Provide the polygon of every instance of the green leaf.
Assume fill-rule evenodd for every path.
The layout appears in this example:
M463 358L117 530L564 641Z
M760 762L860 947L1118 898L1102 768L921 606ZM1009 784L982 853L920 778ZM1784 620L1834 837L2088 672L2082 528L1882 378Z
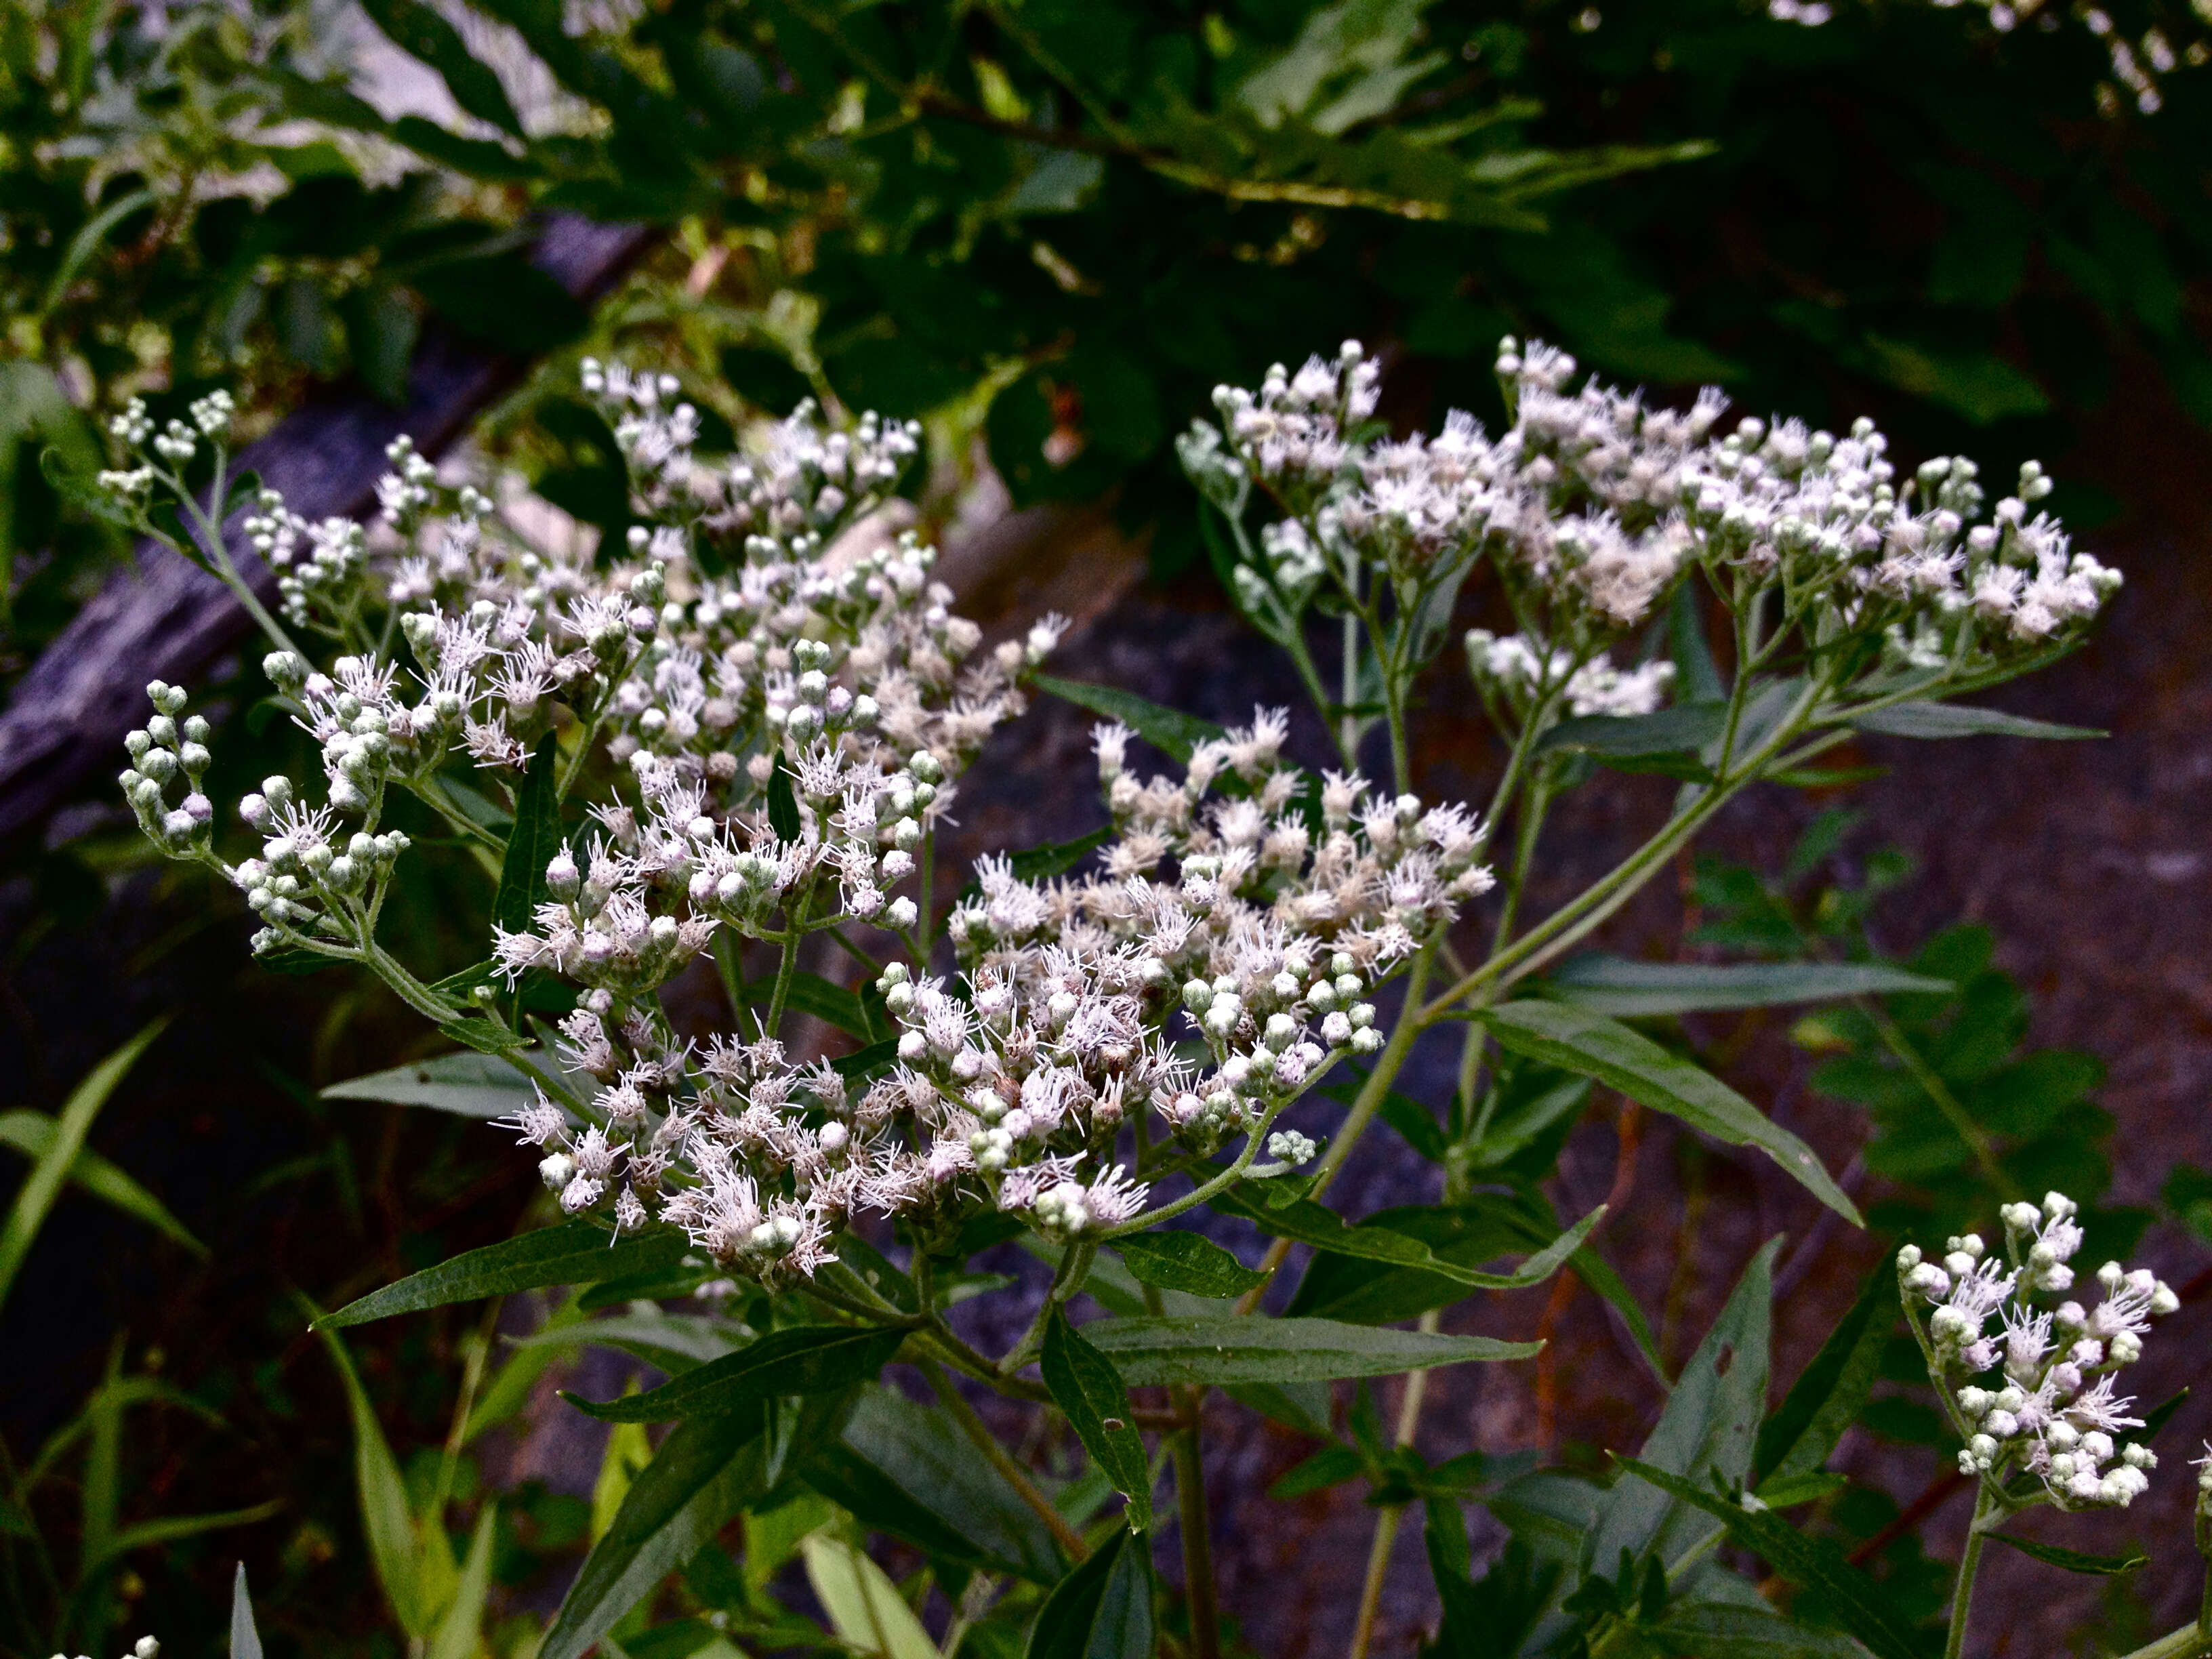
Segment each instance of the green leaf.
M562 846L556 772L559 750L555 734L549 732L540 741L526 769L517 798L515 821L509 836L492 910L494 924L509 933L527 932L533 925L536 910L548 897L547 867Z
M1862 1650L1851 1638L1838 1632L1811 1629L1770 1608L1725 1602L1708 1602L1674 1606L1659 1624L1644 1628L1666 1653L1693 1654L1699 1659L1861 1659Z
M780 840L787 842L796 842L800 836L804 826L790 775L780 751L775 758L767 791L767 811L772 830Z
M676 1263L689 1248L685 1235L671 1230L620 1239L580 1219L539 1230L459 1255L367 1295L316 1322L320 1328L337 1328L454 1303L554 1285L589 1284Z
M228 1659L263 1659L263 1650L255 1621L248 1589L246 1571L241 1560L236 1565L229 1626Z
M1314 1439L1328 1438L1331 1401L1328 1383L1320 1381L1279 1384L1248 1383L1229 1385L1223 1392L1267 1419Z
M443 16L420 0L364 0L365 8L379 28L399 48L437 71L461 109L520 138L527 136L495 72L470 52L459 32Z
M2118 1576L2130 1573L2148 1564L2146 1555L2131 1545L2125 1555L2106 1556L2086 1553L1995 1529L1985 1534L1990 1540L2002 1543L2042 1563L2076 1573L2102 1576Z
M1782 1577L1802 1588L1817 1592L1845 1628L1880 1659L1923 1659L1923 1650L1917 1636L1893 1609L1893 1595L1848 1562L1835 1544L1803 1534L1771 1510L1751 1510L1674 1474L1634 1459L1619 1458L1630 1474L1656 1487L1675 1499L1723 1522L1733 1541L1765 1559Z
M1296 1382L1395 1374L1445 1364L1530 1358L1542 1345L1372 1328L1323 1319L1219 1316L1102 1320L1084 1327L1085 1336L1112 1361L1126 1383L1139 1386Z
M1857 730L1882 735L1924 739L1941 739L1983 735L1996 735L2045 739L2084 739L2106 738L2110 733L2100 729L2057 724L1984 708L1916 701L1844 716L1843 723Z
M1640 1454L1647 1464L1704 1480L1711 1471L1734 1486L1749 1475L1755 1438L1765 1410L1770 1366L1771 1269L1781 1240L1763 1246L1743 1273L1721 1313L1682 1371ZM1648 1552L1669 1563L1697 1540L1682 1527L1684 1518L1663 1492L1623 1481L1605 1494L1592 1533L1593 1560L1613 1563L1624 1550L1640 1561Z
M1115 831L1110 824L1069 842L1047 844L1012 854L1008 860L1012 873L1019 881L1042 881L1066 872L1113 837ZM981 884L972 881L961 892L958 902L964 903L981 896Z
M1321 1316L1371 1325L1394 1323L1465 1300L1468 1288L1456 1279L1406 1266L1320 1249L1315 1252L1284 1312L1291 1316ZM1425 1244L1442 1262L1464 1266L1537 1249L1556 1238L1559 1231L1547 1206L1522 1199L1484 1192L1452 1205L1399 1206L1376 1212L1363 1224L1363 1230L1396 1233Z
M1881 1358L1897 1316L1896 1273L1886 1261L1874 1269L1852 1307L1837 1325L1774 1413L1761 1425L1752 1464L1761 1480L1759 1496L1765 1498L1767 1484L1817 1472L1863 1407L1880 1370Z
M550 1325L526 1337L507 1339L512 1346L520 1349L544 1346L570 1350L589 1344L615 1348L675 1374L726 1356L747 1339L741 1326L711 1316L674 1315L654 1310Z
M321 1097L422 1106L462 1116L487 1121L508 1115L534 1102L538 1092L534 1081L503 1056L471 1050L447 1054L337 1083L321 1090ZM542 1049L517 1056L544 1066L548 1058Z
M669 1433L649 1463L638 1473L606 1533L592 1547L539 1650L538 1659L579 1659L667 1576L710 1543L726 1519L767 1491L761 1434L765 1414L758 1409L684 1422Z
M816 1532L800 1541L808 1579L845 1651L870 1659L939 1659L938 1649L892 1581L864 1552L833 1534Z
M1578 752L1605 757L1633 757L1668 754L1695 754L1724 733L1728 708L1724 702L1692 702L1639 716L1583 715L1562 720L1547 730L1537 744L1538 752Z
M1478 1016L1506 1049L1550 1065L1593 1077L1650 1109L1664 1112L1730 1145L1756 1146L1827 1206L1856 1225L1863 1224L1858 1212L1803 1141L1769 1121L1738 1093L1702 1068L1670 1053L1626 1025L1594 1012L1545 1001L1521 1000L1486 1010Z
M1113 1362L1068 1324L1063 1308L1055 1303L1048 1315L1040 1368L1043 1381L1091 1456L1127 1499L1125 1516L1132 1531L1144 1533L1151 1525L1151 1474L1141 1436L1129 1419L1133 1415L1124 1382Z
M454 1595L441 1618L425 1659L473 1659L484 1642L483 1620L489 1587L493 1547L498 1516L497 1504L487 1501L481 1509Z
M1127 1236L1116 1241L1115 1247L1132 1275L1143 1283L1205 1297L1224 1298L1237 1296L1267 1281L1269 1275L1246 1268L1230 1252L1194 1231L1162 1231Z
M1481 1273L1437 1255L1426 1243L1382 1226L1346 1224L1335 1213L1313 1200L1300 1198L1285 1206L1268 1207L1233 1189L1216 1198L1214 1208L1249 1219L1273 1234L1305 1243L1328 1252L1420 1269L1477 1289L1522 1289L1547 1279L1580 1245L1605 1214L1601 1206L1528 1258L1520 1268L1506 1275Z
M1267 1488L1267 1497L1276 1501L1285 1501L1320 1491L1359 1478L1366 1473L1367 1462L1355 1448L1335 1443L1322 1449L1281 1476Z
M864 1389L838 1440L811 1455L800 1471L806 1481L870 1528L903 1539L936 1559L975 1570L1007 1574L1048 1586L1061 1577L1065 1565L1051 1533L1001 1474L981 1457L945 1411L912 1403L889 1388Z
M191 1234L161 1201L112 1163L88 1147L81 1147L67 1170L67 1180L116 1210L142 1222L198 1255L207 1255L207 1248ZM0 1142L20 1151L36 1162L50 1152L62 1130L55 1119L25 1108L0 1115Z
M866 1043L876 1039L877 1031L861 997L819 975L797 969L790 976L786 994L786 1009L811 1015ZM745 988L747 1001L764 1011L774 1000L775 981L764 976L750 981Z
M421 1554L404 1480L353 1363L341 1339L325 1323L320 1328L322 1338L339 1373L347 1396L355 1447L355 1475L367 1541L374 1571L396 1620L410 1637L420 1639L429 1635L435 1609L427 1604Z
M777 1331L644 1394L597 1403L565 1392L562 1397L591 1416L611 1422L659 1422L724 1415L767 1399L823 1394L873 1379L897 1349L905 1334L902 1329L805 1325Z
M1542 982L1545 995L1614 1018L1632 1018L1701 1011L1761 1007L1865 995L1949 993L1953 983L1875 963L1749 963L1723 964L1641 962L1594 953L1575 957Z
M169 1021L166 1015L151 1022L94 1066L74 1089L54 1121L55 1128L44 1152L38 1156L0 1228L0 1304L4 1304L9 1288L65 1181L69 1178L95 1118L114 1090Z
M1088 1559L1076 1566L1054 1589L1039 1611L1024 1652L1024 1659L1151 1659L1157 1641L1152 1620L1152 1584L1149 1549L1142 1540L1117 1528Z
M1570 1259L1570 1268L1592 1290L1618 1311L1633 1342L1662 1389L1672 1389L1674 1381L1668 1376L1656 1336L1638 1301L1620 1275L1594 1246L1584 1246Z
M1170 709L1121 689L1070 681L1047 675L1036 675L1034 682L1039 689L1127 726L1133 732L1179 763L1187 763L1200 744L1224 736L1224 728L1203 719Z

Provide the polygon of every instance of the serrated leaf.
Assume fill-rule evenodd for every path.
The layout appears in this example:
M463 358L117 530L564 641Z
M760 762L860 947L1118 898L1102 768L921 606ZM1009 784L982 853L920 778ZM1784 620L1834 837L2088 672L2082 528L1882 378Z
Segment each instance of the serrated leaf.
M1944 994L1954 989L1952 983L1876 963L1751 963L1721 964L1640 962L1595 953L1574 958L1545 980L1542 989L1549 997L1617 1018L1694 1012L1761 1007L1875 994Z
M605 1534L593 1545L544 1641L538 1659L582 1659L582 1656L665 1577L709 1543L727 1517L766 1492L760 1437L764 1414L757 1409L680 1423L663 1441L651 1462L638 1473Z
M1152 1617L1152 1586L1149 1550L1142 1540L1117 1528L1105 1543L1062 1579L1040 1608L1024 1650L1024 1659L1151 1659L1157 1642Z
M1893 1610L1893 1596L1850 1563L1832 1543L1803 1534L1772 1510L1751 1510L1674 1474L1635 1459L1618 1458L1630 1475L1650 1484L1674 1498L1723 1522L1734 1542L1764 1559L1780 1576L1804 1589L1815 1590L1850 1633L1881 1659L1923 1659L1923 1650L1916 1634Z
M322 1098L366 1101L423 1107L484 1121L507 1116L534 1102L538 1091L533 1081L503 1056L471 1050L442 1055L331 1085L320 1091ZM523 1054L521 1057L544 1066L548 1057L542 1050Z
M1692 702L1638 716L1583 716L1561 720L1546 731L1537 745L1539 752L1565 751L1584 753L1609 758L1695 753L1723 735L1728 710L1725 702Z
M1923 739L1942 739L1982 735L1997 735L2045 739L2085 739L2106 738L2110 733L2099 729L2052 723L1989 708L1949 703L1915 702L1844 716L1843 723L1857 730L1883 735Z
M1773 1414L1761 1425L1752 1464L1760 1479L1759 1496L1765 1498L1767 1484L1817 1472L1863 1409L1879 1374L1882 1355L1897 1317L1897 1297L1895 1272L1885 1262L1875 1268L1851 1309L1836 1326Z
M2106 1556L2085 1553L1999 1530L1992 1530L1984 1535L1992 1541L2002 1543L2042 1563L2076 1573L2102 1576L2118 1576L2133 1572L2148 1564L2148 1558L2132 1546L2125 1555Z
M1373 1328L1315 1318L1282 1319L1222 1316L1102 1320L1085 1326L1084 1335L1111 1360L1125 1382L1132 1386L1189 1385L1305 1382L1394 1374L1448 1364L1527 1358L1540 1352L1540 1344Z
M1812 1629L1770 1608L1723 1602L1707 1602L1671 1607L1662 1621L1645 1629L1665 1652L1694 1655L1699 1659L1861 1659L1862 1650L1851 1638L1839 1632Z
M1646 1464L1704 1479L1713 1470L1733 1485L1748 1477L1758 1428L1765 1412L1770 1366L1771 1269L1781 1240L1765 1245L1744 1270L1728 1301L1682 1371L1640 1454ZM1592 1535L1593 1560L1611 1564L1623 1550L1639 1561L1648 1554L1668 1563L1694 1540L1685 1535L1679 1509L1661 1492L1620 1481L1601 1499Z
M540 741L526 769L517 798L514 823L509 835L492 911L495 926L510 933L526 932L532 927L537 908L548 898L547 867L562 845L556 774L559 750L555 734L549 732Z
M1070 681L1047 675L1036 675L1033 683L1041 690L1120 722L1175 760L1187 763L1200 744L1224 736L1224 728L1210 721L1156 704L1133 693L1115 688Z
M767 810L772 830L780 840L787 842L796 842L802 836L803 822L789 773L779 751L775 759L767 790Z
M870 1528L902 1539L939 1560L981 1571L1007 1573L1038 1584L1053 1584L1066 1570L1058 1546L1041 1519L963 1435L945 1410L912 1403L888 1387L865 1390L835 1443L815 1452L800 1470L806 1481Z
M591 1416L611 1422L659 1422L724 1415L767 1399L823 1394L873 1379L896 1351L905 1334L902 1329L807 1325L776 1331L729 1355L691 1370L653 1391L596 1402L565 1392L562 1397Z
M1771 1122L1744 1097L1702 1068L1668 1052L1639 1033L1601 1014L1559 1003L1522 1000L1483 1011L1478 1016L1505 1048L1543 1063L1593 1077L1650 1109L1666 1113L1729 1144L1757 1147L1832 1209L1856 1225L1864 1224L1855 1206L1833 1181L1812 1150L1796 1136Z
M1269 1275L1245 1268L1230 1252L1200 1235L1188 1231L1163 1231L1124 1236L1115 1245L1131 1274L1142 1283L1200 1297L1218 1298L1232 1297L1266 1282Z
M672 1230L620 1239L581 1220L573 1220L466 1253L390 1285L318 1320L319 1328L337 1328L458 1302L555 1285L586 1284L674 1264L689 1249L687 1237Z
M1127 1499L1125 1516L1132 1532L1145 1533L1151 1525L1151 1474L1141 1436L1130 1420L1133 1414L1124 1382L1114 1363L1068 1323L1063 1308L1055 1304L1048 1315L1040 1368L1043 1381L1091 1458Z
M1298 1199L1286 1205L1269 1206L1233 1189L1216 1199L1214 1208L1256 1222L1265 1231L1335 1254L1386 1262L1436 1274L1475 1289L1522 1289L1547 1279L1582 1243L1605 1213L1602 1206L1529 1256L1517 1270L1504 1274L1481 1273L1437 1255L1426 1243L1382 1226L1346 1224L1336 1214L1312 1200Z

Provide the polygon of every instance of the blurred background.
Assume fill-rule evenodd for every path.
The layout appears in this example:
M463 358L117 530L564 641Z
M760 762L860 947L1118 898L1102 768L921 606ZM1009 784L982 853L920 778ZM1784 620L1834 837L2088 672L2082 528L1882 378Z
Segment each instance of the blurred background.
M970 615L1004 632L1053 607L1079 620L1057 671L1229 720L1296 685L1224 599L1170 444L1219 384L1360 337L1385 360L1384 414L1401 428L1499 412L1489 368L1501 333L1541 336L1665 399L1717 382L1745 413L1878 418L1905 463L1961 452L2001 478L2033 456L2060 478L2051 506L2129 583L2091 647L2003 699L2008 708L2108 730L2098 744L1860 742L1840 784L1755 797L1608 936L1627 955L1787 951L1810 937L1937 965L1962 988L1911 1030L2005 1148L2008 1181L2097 1201L2105 1249L2139 1249L2189 1301L2150 1352L2161 1398L2197 1380L2159 1443L2170 1470L2153 1500L2069 1534L2082 1548L2165 1538L2156 1567L2112 1583L1996 1561L1981 1629L1992 1655L2120 1650L2195 1606L2183 1460L2211 1430L2212 1260L2212 90L2204 22L2188 6L1368 0L15 0L0 11L0 1651L104 1650L152 1629L178 1654L215 1651L243 1558L272 1653L396 1655L405 1646L362 1539L355 1475L371 1439L460 1542L497 1492L488 1647L522 1656L608 1507L601 1443L550 1393L579 1370L611 1393L633 1363L605 1347L510 1346L544 1310L452 1309L351 1334L357 1395L301 1314L515 1229L543 1199L527 1164L479 1123L320 1092L425 1051L422 1025L371 981L257 968L234 896L150 855L112 786L151 675L190 682L246 723L264 692L241 615L180 561L134 551L82 500L106 415L136 395L164 417L220 385L301 511L363 510L391 435L485 459L578 534L619 537L629 520L611 436L574 387L587 354L675 372L720 441L805 398L923 419L930 462L912 493ZM1819 1021L1711 1016L1690 1037L1850 1177L1875 1227L1790 1241L1777 1370L1793 1375L1896 1231L1961 1226L1998 1195L1959 1148L1903 1133L1913 1086ZM1596 1101L1567 1144L1562 1208L1626 1196L1608 1249L1671 1364L1686 1354L1782 1201L1759 1171ZM1369 1522L1351 1490L1260 1502L1309 1446L1228 1409L1216 1425L1225 1596L1265 1654L1340 1650ZM1571 1291L1450 1318L1556 1339L1544 1365L1443 1373L1424 1443L1586 1456L1638 1437L1659 1395L1605 1303ZM1947 1556L1965 1515L1929 1414L1898 1389L1838 1455L1856 1482L1831 1518L1905 1603L1933 1594L1913 1523ZM1087 715L1052 704L999 736L969 790L955 859L1089 830ZM1667 809L1663 780L1612 777L1559 823L1559 882L1593 874ZM1449 666L1422 712L1429 793L1471 798L1501 763ZM1346 1176L1347 1210L1432 1199L1437 1171L1379 1137ZM463 960L483 920L426 877L391 923ZM1377 1650L1409 1653L1434 1607L1409 1543ZM90 1125L51 1203L24 1201L53 1139ZM128 1069L102 1062L166 1019Z

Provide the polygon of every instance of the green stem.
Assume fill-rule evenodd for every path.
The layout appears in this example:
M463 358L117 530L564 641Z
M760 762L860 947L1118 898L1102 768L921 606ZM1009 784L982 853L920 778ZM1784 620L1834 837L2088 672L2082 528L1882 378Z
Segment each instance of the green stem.
M190 514L195 539L205 555L208 567L233 592L266 636L281 649L306 659L289 635L264 606L238 572L230 556L220 526L202 508L197 496L185 486L182 477L170 473L166 479ZM227 455L219 447L216 452L216 471L211 496L220 512L222 489L227 481Z
M742 1024L746 1006L742 949L743 942L729 927L717 927L713 937L713 950L718 973L729 1002L738 1034L742 1036Z
M1285 1102L1272 1108L1248 1135L1238 1156L1230 1166L1179 1198L1150 1210L1096 1236L1102 1242L1148 1229L1200 1206L1242 1178L1255 1160L1263 1137L1278 1115L1289 1103Z
M1397 1535L1402 1524L1405 1505L1395 1503L1378 1510L1351 1650L1351 1659L1365 1659L1373 1637L1381 1598ZM1425 1401L1428 1371L1417 1370L1408 1376L1395 1427L1395 1445L1402 1449L1413 1443ZM1431 1310L1419 1316L1418 1329L1433 1334L1440 1325L1440 1310Z
M1073 1561L1086 1559L1090 1547L1032 1480L1028 1471L1008 1454L958 1389L935 1363L923 1359L917 1365L964 1435L1044 1523Z
M1201 1392L1194 1388L1176 1391L1184 1424L1172 1435L1171 1455L1175 1469L1187 1601L1191 1626L1192 1653L1199 1659L1219 1659L1219 1615L1211 1551L1209 1509L1204 1481L1199 1409Z
M1979 1497L1958 1570L1950 1609L1949 1624L1944 1651L1944 1659L1960 1659L1964 1651L1972 1596L1982 1552L1986 1541L1986 1528L1998 1513L1992 1506L1985 1488Z
M763 1037L774 1036L780 1029L790 987L794 975L799 944L804 934L806 902L802 899L799 914L791 917L782 938L782 949L768 1012L762 1023L761 1033Z
M2183 1626L2126 1656L2123 1659L2201 1659L2201 1656L2212 1655L2212 1637L2202 1632L2197 1622Z

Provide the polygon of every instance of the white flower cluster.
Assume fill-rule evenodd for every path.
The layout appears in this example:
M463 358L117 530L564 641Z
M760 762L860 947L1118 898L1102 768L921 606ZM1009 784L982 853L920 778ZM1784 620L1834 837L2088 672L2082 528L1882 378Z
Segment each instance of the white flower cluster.
M157 1659L162 1645L156 1638L149 1635L139 1638L123 1659ZM66 1654L56 1653L52 1659L67 1659Z
M898 921L888 887L913 868L912 849L952 801L955 778L994 727L1025 706L1018 678L1048 653L1065 624L1051 617L986 656L917 539L874 537L866 523L916 446L914 428L865 418L853 434L824 431L809 409L775 427L759 454L710 467L689 455L696 422L653 380L592 365L586 383L623 404L617 428L638 476L679 521L632 530L624 556L596 562L587 544L550 550L526 543L475 484L450 489L404 441L378 493L401 548L372 559L362 527L339 519L311 526L266 492L246 528L257 550L277 568L293 617L362 646L319 672L292 652L273 653L264 666L322 748L328 807L312 807L296 783L274 778L240 810L267 838L263 858L229 873L270 924L256 947L338 939L374 910L369 891L406 837L376 832L386 790L404 787L456 816L439 775L457 756L511 776L562 725L635 777L634 804L594 796L607 836L579 854L591 867L558 919L500 943L509 972L543 963L589 983L637 989L693 954L716 919L752 927L826 860L840 873L847 915ZM210 808L196 787L204 750L174 749L169 690L157 687L158 718L137 735L125 787L147 830L173 852L206 858ZM778 763L793 780L808 826L800 842L778 842L761 827ZM381 653L377 608L394 612L413 665ZM180 808L167 807L161 789L179 771L196 788ZM577 752L562 762L573 780L591 757Z
M1291 374L1278 364L1256 392L1217 388L1221 427L1196 426L1178 447L1187 467L1212 499L1236 514L1253 483L1272 495L1291 516L1262 533L1263 561L1277 586L1300 603L1332 567L1348 593L1360 594L1369 569L1388 577L1408 610L1482 556L1493 562L1528 635L1523 649L1540 665L1564 649L1577 665L1652 616L1679 576L1697 563L1738 607L1778 586L1784 620L1823 647L1844 635L1881 635L1893 665L1970 667L2033 650L2077 634L2118 585L2118 574L2072 548L2057 522L2030 509L2052 486L2033 462L1985 521L1973 464L1952 457L1929 462L1900 486L1882 435L1862 420L1843 438L1792 422L1746 419L1718 435L1725 398L1708 387L1686 412L1648 407L1640 397L1578 375L1572 356L1508 337L1496 363L1512 422L1494 438L1466 412L1451 411L1440 434L1376 440L1358 428L1375 407L1377 367L1354 342ZM1651 688L1646 682L1627 690L1632 707Z
M1560 686L1567 711L1574 716L1638 716L1651 714L1662 706L1675 676L1674 664L1662 658L1630 669L1620 669L1602 655L1577 663L1574 653L1559 647L1541 655L1522 634L1501 637L1486 629L1474 629L1465 636L1470 671L1486 702L1511 710L1516 718L1523 718L1544 693Z
M179 852L206 844L216 811L199 786L212 757L207 745L212 731L205 719L196 714L179 720L189 700L185 690L155 679L146 689L155 712L144 726L129 732L125 745L131 762L118 781L145 835L166 848ZM180 779L186 791L176 807L167 805L167 787Z
M543 963L593 986L562 1027L569 1066L602 1081L586 1127L542 1098L514 1124L545 1155L540 1171L570 1211L600 1210L621 1229L670 1222L734 1272L773 1282L816 1271L855 1210L896 1213L928 1235L985 1207L1022 1215L1046 1237L1064 1242L1117 1227L1141 1215L1148 1187L1115 1157L1129 1114L1152 1111L1187 1150L1210 1154L1234 1133L1266 1140L1268 1176L1311 1159L1318 1149L1302 1133L1266 1132L1273 1117L1339 1058L1382 1047L1370 990L1488 883L1480 828L1462 809L1371 797L1363 780L1329 775L1314 795L1281 760L1285 720L1263 711L1251 726L1200 746L1182 783L1128 775L1124 728L1097 732L1103 781L1119 830L1094 876L1024 881L1003 858L981 863L977 891L947 921L962 966L957 985L893 964L876 983L897 1030L896 1066L862 1090L823 1063L796 1066L775 1041L714 1042L697 1056L672 1047L639 1012L617 1003L623 944L678 954L698 947L667 905L688 893L692 914L743 923L744 907L806 910L783 883L813 870L836 873L856 915L854 866L890 831L884 878L911 865L897 844L929 785L923 763L883 785L852 766L833 777L817 750L799 779L810 834L787 844L750 825L751 848L698 818L690 786L647 784L651 816L593 849L587 874L566 853L556 858L537 933L501 940L511 969ZM1178 1036L1203 1044L1202 1061L1178 1050Z
M2149 1323L2179 1306L2174 1292L2149 1272L2107 1262L2095 1275L2104 1296L2092 1310L2070 1298L2047 1310L2036 1305L2039 1295L2063 1295L2075 1285L2069 1261L2083 1243L2075 1201L2054 1191L2039 1206L2023 1202L2005 1206L2006 1257L1993 1256L1978 1235L1952 1237L1940 1262L1909 1244L1898 1255L1900 1282L1907 1297L1931 1304L1926 1331L1936 1359L1934 1379L1973 1431L1958 1458L1962 1473L2002 1480L2016 1470L2034 1476L2060 1508L2124 1507L2145 1489L2156 1458L2146 1445L2118 1443L2115 1437L2142 1420L2125 1414L2134 1401L2115 1394L2117 1371L2140 1358ZM2001 1366L1989 1387L1970 1381Z

